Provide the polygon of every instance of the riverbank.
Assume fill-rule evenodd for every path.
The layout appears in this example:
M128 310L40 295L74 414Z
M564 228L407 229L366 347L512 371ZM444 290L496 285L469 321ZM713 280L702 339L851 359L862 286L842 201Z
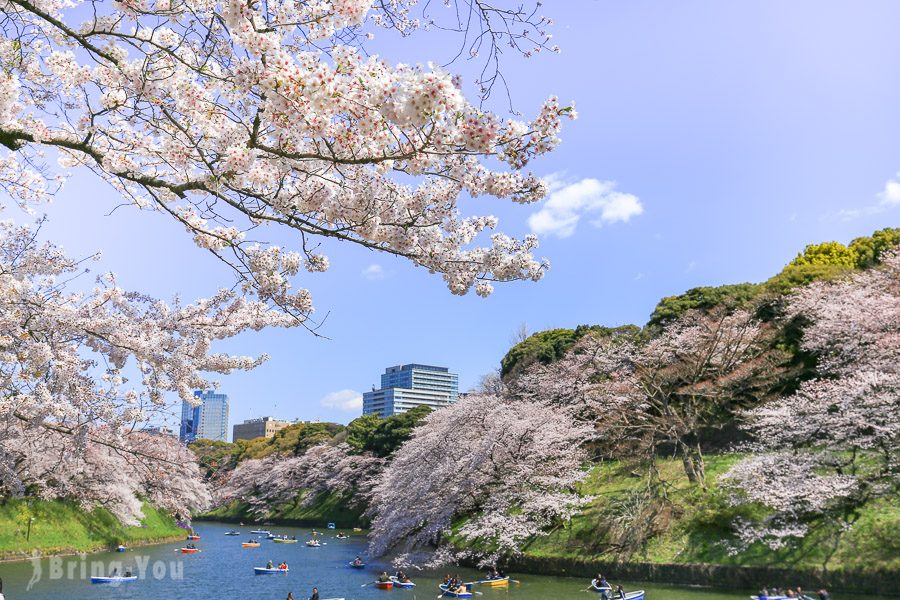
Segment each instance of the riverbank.
M99 508L89 512L74 503L59 501L9 499L0 504L0 561L26 560L36 551L45 556L95 552L112 549L121 544L131 547L174 541L184 539L185 530L177 526L176 521L145 502L143 509L144 517L140 526L124 527L109 511Z
M260 523L265 522L280 525L286 525L303 527L316 526L324 527L328 523L335 523L338 528L347 529L359 527L364 528L368 526L368 521L363 518L364 509L348 507L344 498L335 494L322 494L307 506L303 505L306 493L300 493L293 502L274 507L266 513L261 515L250 512L248 505L237 501L221 506L207 513L194 517L198 521L219 521L233 523Z
M594 468L580 490L595 499L582 513L547 536L536 538L523 549L523 554L514 567L525 572L551 575L591 577L600 571L630 580L754 590L764 585L786 587L801 585L807 589L823 587L829 590L882 595L900 595L900 536L900 501L877 501L862 506L851 529L843 531L829 522L812 522L806 537L776 551L758 542L741 548L732 528L736 517L750 517L746 507L736 507L729 501L727 491L720 488L718 478L741 456L724 454L706 456L707 491L689 484L684 475L680 461L660 459L657 466L667 491L666 502L651 501L643 493L646 482L639 474L621 463L609 462Z

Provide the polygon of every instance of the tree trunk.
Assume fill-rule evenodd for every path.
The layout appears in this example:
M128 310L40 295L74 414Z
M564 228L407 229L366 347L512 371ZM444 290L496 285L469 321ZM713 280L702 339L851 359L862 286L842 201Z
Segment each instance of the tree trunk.
M690 444L680 439L679 448L681 453L684 470L688 479L691 484L700 486L706 489L705 472L705 467L702 454L699 443Z

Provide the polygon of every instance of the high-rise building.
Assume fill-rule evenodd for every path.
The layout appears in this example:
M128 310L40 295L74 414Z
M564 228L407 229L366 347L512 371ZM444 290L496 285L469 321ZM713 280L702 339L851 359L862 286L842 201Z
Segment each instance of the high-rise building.
M194 405L183 401L181 424L179 437L182 442L191 442L197 439L205 439L227 441L228 407L228 395L216 393L212 390L204 391L196 390L194 395L198 404Z
M417 406L426 406L435 409L449 405L458 399L458 374L448 372L449 368L419 364L408 364L387 368L381 376L381 388L363 393L363 414L376 414L385 417L405 412Z
M245 440L250 440L262 437L270 438L274 436L276 432L286 427L292 423L288 421L278 420L270 416L246 420L242 423L233 425L233 430L232 441Z

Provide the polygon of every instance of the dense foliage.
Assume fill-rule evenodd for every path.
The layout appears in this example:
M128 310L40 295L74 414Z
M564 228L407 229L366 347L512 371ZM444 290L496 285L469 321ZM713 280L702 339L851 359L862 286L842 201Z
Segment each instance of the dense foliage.
M625 333L632 335L638 335L640 328L632 325L610 328L597 325L592 326L581 325L573 329L555 329L539 332L514 345L501 360L501 376L505 378L523 371L535 362L550 363L560 358L580 339L588 333L594 333L598 335L615 336Z

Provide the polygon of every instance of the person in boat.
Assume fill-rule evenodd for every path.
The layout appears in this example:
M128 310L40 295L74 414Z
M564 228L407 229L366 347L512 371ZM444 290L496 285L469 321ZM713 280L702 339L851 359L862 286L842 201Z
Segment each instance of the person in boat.
M287 563L283 561L280 566L279 568L280 568L283 570L288 570L289 568Z
M310 600L319 600L319 593L317 587L314 587L311 595L309 599Z
M126 570L124 574L125 577L131 577L132 575L131 571L130 570Z
M616 591L616 595L619 600L625 600L626 595L622 586L618 584Z
M595 588L598 588L600 592L600 597L604 600L609 600L610 596L609 592L611 588L610 585L602 574L598 574L596 578L592 582Z
M768 596L768 592L767 588L763 587L759 592L758 595L758 599L761 600L767 600Z
M118 576L118 569L116 568L114 568L111 576L114 577Z
M790 598L794 598L797 596L792 588L788 588L787 593L787 597Z
M450 582L451 578L449 574L445 574L445 575L443 578L442 584L444 585L448 585Z
M273 563L270 559L267 563L266 568L267 569L273 569Z
M297 537L296 536L292 536L291 539L293 540L297 540Z
M386 571L384 571L378 576L378 581L384 583L390 581L390 577Z
M505 576L505 574L501 567L500 569L499 567L495 569L495 571L498 579L499 578L504 578Z
M819 600L829 600L830 596L827 590L823 588L818 591L818 594Z

